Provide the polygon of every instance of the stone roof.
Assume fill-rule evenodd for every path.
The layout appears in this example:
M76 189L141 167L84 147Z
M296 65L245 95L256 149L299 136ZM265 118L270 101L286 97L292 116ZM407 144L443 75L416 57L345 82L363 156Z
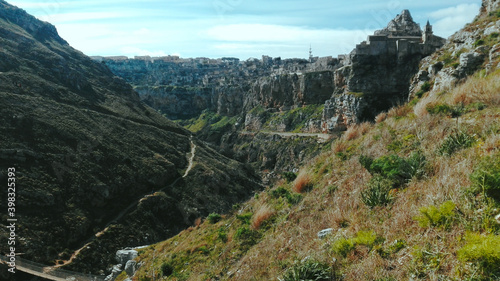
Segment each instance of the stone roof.
M415 23L411 15L409 10L404 10L392 20L389 23L386 28L376 31L375 34L376 35L399 36L422 36L422 31L419 24Z

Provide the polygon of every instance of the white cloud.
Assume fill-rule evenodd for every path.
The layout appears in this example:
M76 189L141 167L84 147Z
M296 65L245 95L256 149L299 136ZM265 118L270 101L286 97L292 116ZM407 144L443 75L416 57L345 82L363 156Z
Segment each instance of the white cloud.
M451 35L455 32L462 28L466 23L471 22L478 13L480 7L476 4L462 4L457 6L439 10L429 14L429 17L435 21L433 24L434 28L434 33L438 35L447 37Z
M220 51L226 51L230 53L243 52L248 55L252 53L254 57L264 54L288 57L286 53L303 53L303 57L307 57L307 52L311 44L314 55L325 56L343 54L349 53L357 44L366 39L368 35L373 33L373 30L346 30L324 29L312 29L303 27L276 25L252 24L234 24L232 25L216 26L212 28L208 29L206 33L210 39L215 40L213 47Z

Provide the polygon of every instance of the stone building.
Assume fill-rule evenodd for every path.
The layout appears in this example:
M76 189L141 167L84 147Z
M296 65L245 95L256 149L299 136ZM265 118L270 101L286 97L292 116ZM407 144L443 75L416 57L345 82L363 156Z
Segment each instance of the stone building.
M396 55L402 58L411 55L421 55L425 56L431 54L445 43L446 39L434 35L432 27L428 21L423 31L421 30L420 25L414 22L409 10L403 10L395 19L391 20L386 28L376 31L374 35L368 36L367 42L366 40L356 46L351 55Z

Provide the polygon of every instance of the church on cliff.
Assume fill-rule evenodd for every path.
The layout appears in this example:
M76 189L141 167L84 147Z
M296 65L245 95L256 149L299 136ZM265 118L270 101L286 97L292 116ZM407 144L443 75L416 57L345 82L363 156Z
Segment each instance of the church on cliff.
M418 24L414 22L409 10L404 10L396 18L390 21L386 28L376 31L374 35L368 36L368 40L358 44L351 55L366 55L393 54L402 58L411 55L417 54L426 56L431 54L445 44L446 39L440 37L433 34L432 26L428 21L423 31Z

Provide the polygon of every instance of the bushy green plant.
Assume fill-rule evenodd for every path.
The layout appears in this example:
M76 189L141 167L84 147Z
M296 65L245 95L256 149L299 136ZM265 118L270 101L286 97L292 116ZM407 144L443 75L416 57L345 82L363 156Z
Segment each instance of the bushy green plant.
M252 229L251 230L249 226L242 226L236 230L236 234L235 232L234 237L237 241L239 241L244 250L248 250L249 248L257 243L261 236L261 234L257 231Z
M439 153L446 155L451 155L458 150L467 148L472 146L476 142L475 135L472 135L463 130L456 130L450 135L446 138L442 144L439 149Z
M497 200L500 200L500 154L495 154L495 155L484 158L471 175L470 178L473 184L474 189L482 192Z
M332 252L345 258L357 245L367 246L371 251L376 244L377 245L383 242L385 240L379 236L373 231L359 231L355 237L347 239L348 238L342 238L335 240L332 246Z
M483 39L479 39L475 41L473 45L475 46L473 47L477 47L483 45L484 45L485 41Z
M420 98L424 95L423 94L429 91L431 87L431 84L427 81L423 83L420 89L415 95L419 98Z
M396 187L401 185L415 176L419 177L423 175L426 161L424 155L420 152L414 152L407 160L395 154L381 157L373 160L368 171L373 174L377 174L392 181ZM364 165L368 165L369 160L364 159Z
M280 186L270 192L271 197L276 198L284 198L288 201L287 202L293 205L298 203L302 200L302 195L298 193L293 193L289 191L289 190L282 186Z
M359 231L356 235L356 237L352 239L352 240L355 245L363 245L367 247L371 250L375 245L380 243L383 242L383 238L379 237L374 231Z
M222 218L221 215L220 215L216 213L211 213L207 218L208 221L212 224L219 222Z
M283 278L284 281L327 281L332 280L333 276L332 268L328 264L317 261L312 260L308 260L295 265L292 268L288 269Z
M164 262L161 266L161 268L160 268L163 275L164 276L169 276L173 274L174 270L174 268L170 263Z
M430 104L428 105L427 105L426 109L430 114L450 116L450 117L455 118L460 116L466 111L464 107L461 105L451 106L447 104Z
M430 90L431 86L431 84L427 81L426 81L422 84L421 89L422 91L426 92Z
M355 245L352 239L340 238L341 239L337 239L333 244L331 249L334 253L343 257L346 257L355 247Z
M244 224L250 224L251 219L253 214L251 213L243 213L245 214L238 215L236 216L238 220L239 220Z
M371 166L374 160L373 158L365 155L360 155L359 159L358 159L360 164L366 169L369 171L371 170Z
M447 201L442 204L438 208L434 206L422 207L420 210L420 215L414 218L414 219L418 221L421 227L425 227L426 228L431 226L434 227L440 226L441 227L448 228L452 223L455 218L455 210L456 206L454 202L450 201Z
M285 172L283 173L283 177L287 182L291 182L294 181L297 177L297 175L295 173L291 172Z
M368 207L372 208L378 206L384 206L389 204L393 199L390 193L394 183L390 180L380 176L374 176L370 181L367 188L361 192L361 199Z
M227 238L227 233L225 229L226 228L221 227L218 231L218 235L217 239L220 240L225 243L228 239Z
M458 258L463 261L476 262L486 271L490 273L500 273L500 236L491 234L483 235L476 233L470 233L466 235L465 239L467 243L457 252Z

